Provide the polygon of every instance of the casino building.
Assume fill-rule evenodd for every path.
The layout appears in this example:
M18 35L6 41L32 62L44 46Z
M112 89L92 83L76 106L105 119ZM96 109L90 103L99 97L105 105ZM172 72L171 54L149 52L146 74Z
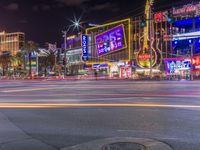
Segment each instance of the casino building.
M190 78L192 74L197 78L200 74L200 2L181 6L155 12L152 12L150 8L153 7L152 0L147 0L144 13L145 15L117 21L86 29L87 40L88 44L87 52L83 56L86 64L96 70L103 70L108 73L111 77L117 75L122 78L131 77L135 74L150 75L151 72L154 75L177 76L180 78Z
M132 27L131 20L130 18L127 19L121 20L101 25L96 27L88 28L86 30L86 34L88 37L88 49L87 60L86 62L87 66L90 66L95 70L105 75L106 74L111 77L118 76L122 78L126 78L131 77L132 73L131 61L132 59L133 54L131 40L132 42L131 35L132 30L131 32Z
M154 25L155 33L154 35L157 42L158 47L162 52L164 59L165 68L167 76L178 76L181 78L188 78L192 73L196 77L198 77L200 73L199 70L200 60L200 56L198 56L200 53L200 2L196 3L189 4L175 8L171 8L171 9L154 13Z
M19 51L21 47L23 47L25 40L25 34L21 32L7 33L4 31L2 32L0 32L0 55L2 52L9 51L11 55L16 55L18 51Z

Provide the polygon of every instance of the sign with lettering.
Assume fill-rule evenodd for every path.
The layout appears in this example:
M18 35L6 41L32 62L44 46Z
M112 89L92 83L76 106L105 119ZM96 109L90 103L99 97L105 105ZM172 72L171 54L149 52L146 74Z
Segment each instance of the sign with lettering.
M165 63L166 71L167 75L172 75L177 73L178 71L183 70L190 70L191 64L190 66L190 61L189 59L181 58L167 58L169 59L165 59Z
M83 34L82 37L82 59L83 61L87 61L88 59L88 36Z
M200 7L200 3L199 3L195 5L190 4L186 5L185 5L181 8L173 8L173 12L172 10L173 15L187 14L192 13L197 13L199 11Z
M124 29L124 27L123 25L119 25L119 26L113 28L96 36L96 48L98 52L99 57L100 56L106 54L110 52L114 52L114 51L122 49L127 47L126 44Z

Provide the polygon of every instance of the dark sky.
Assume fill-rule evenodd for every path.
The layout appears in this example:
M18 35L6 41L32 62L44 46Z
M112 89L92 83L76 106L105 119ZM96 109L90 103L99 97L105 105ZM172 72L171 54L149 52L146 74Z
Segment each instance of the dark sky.
M82 17L81 21L85 21L98 24L110 21L114 19L118 19L123 18L127 16L133 16L139 14L143 12L145 0L0 0L0 31L5 30L6 32L10 32L21 31L26 33L26 40L33 40L39 43L42 47L45 42L56 42L60 44L62 37L61 31L67 26L71 24L70 19L73 20L75 15L78 19L81 15ZM156 9L163 7L169 7L181 2L187 4L187 2L191 2L191 0L155 0L154 8Z

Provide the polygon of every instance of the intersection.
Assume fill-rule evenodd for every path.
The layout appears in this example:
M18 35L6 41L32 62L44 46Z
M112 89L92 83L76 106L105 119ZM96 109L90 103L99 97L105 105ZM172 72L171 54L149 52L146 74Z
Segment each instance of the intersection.
M115 137L127 137L155 139L168 144L175 150L198 149L200 141L200 130L199 132L200 120L199 114L200 106L200 86L198 81L193 82L187 81L144 81L122 80L82 80L60 81L33 80L21 81L8 81L0 81L0 119L1 123L0 136L0 150L5 150L14 148L22 150L30 148L30 143L32 143L31 149L51 150L60 149L99 139Z

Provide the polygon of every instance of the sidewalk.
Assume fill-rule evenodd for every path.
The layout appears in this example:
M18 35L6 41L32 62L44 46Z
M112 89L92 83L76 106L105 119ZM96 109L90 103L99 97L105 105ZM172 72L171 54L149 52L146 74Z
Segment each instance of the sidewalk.
M0 150L56 150L50 146L43 143L42 142L32 138L32 137L29 136L16 126L4 115L0 112Z

